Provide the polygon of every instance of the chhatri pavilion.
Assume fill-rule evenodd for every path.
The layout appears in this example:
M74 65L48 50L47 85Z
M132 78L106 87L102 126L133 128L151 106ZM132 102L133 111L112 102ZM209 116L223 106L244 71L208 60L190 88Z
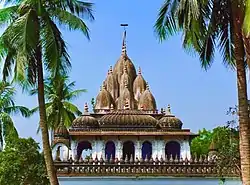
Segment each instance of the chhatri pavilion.
M155 160L156 158L164 160L167 158L190 159L190 142L196 135L191 133L189 129L183 129L183 124L181 120L171 113L169 104L166 109L157 110L155 98L148 84L144 78L140 68L136 71L134 64L127 54L126 43L126 31L124 31L121 56L113 67L111 66L98 94L96 97L93 112L90 112L86 102L84 110L82 115L74 120L71 127L67 130L62 124L55 130L53 142L53 157L55 161L66 161L70 160L77 161L84 161L86 158L100 160L100 159L124 161L147 160Z

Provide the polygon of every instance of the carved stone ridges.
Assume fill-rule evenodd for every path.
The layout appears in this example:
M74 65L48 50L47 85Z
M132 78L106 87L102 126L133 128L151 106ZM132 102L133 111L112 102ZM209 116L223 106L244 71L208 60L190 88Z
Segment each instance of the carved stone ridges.
M223 168L220 174L217 165L214 160L208 162L207 156L199 157L199 161L195 156L193 160L188 160L187 158L184 160L177 157L170 156L168 161L168 155L164 161L161 156L160 161L157 156L154 160L151 156L150 160L146 155L145 159L141 159L139 160L136 156L135 161L132 155L130 157L126 156L124 161L122 160L114 159L110 155L110 160L106 155L105 160L95 158L95 161L91 158L83 160L81 157L78 162L73 162L69 160L68 162L59 162L61 161L54 162L58 175L63 176L74 176L85 175L89 176L94 175L106 176L121 175L146 175L144 174L155 176L179 176L190 177L194 176L199 177L220 177L222 172L224 177L239 177L239 173L236 167L231 167Z

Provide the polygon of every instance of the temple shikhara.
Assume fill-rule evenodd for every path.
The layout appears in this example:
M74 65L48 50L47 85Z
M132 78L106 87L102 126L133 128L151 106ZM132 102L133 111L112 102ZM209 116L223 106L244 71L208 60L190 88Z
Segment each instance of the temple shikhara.
M206 168L205 175L214 174L213 160L208 160L209 157L204 157L196 158L191 156L190 147L191 140L196 136L188 129L183 129L183 124L181 120L171 113L170 105L166 105L167 108L158 110L153 92L143 76L143 70L140 68L136 69L132 61L127 54L126 41L126 31L124 31L122 43L122 49L120 57L115 64L114 67L110 66L108 73L102 84L99 92L95 99L93 111L90 111L86 102L82 116L78 117L73 121L72 126L68 129L62 124L55 130L52 149L53 157L58 174L64 176L78 175L83 176L97 174L146 174L166 174L185 173L200 170L202 175L205 166ZM214 151L214 147L210 150Z

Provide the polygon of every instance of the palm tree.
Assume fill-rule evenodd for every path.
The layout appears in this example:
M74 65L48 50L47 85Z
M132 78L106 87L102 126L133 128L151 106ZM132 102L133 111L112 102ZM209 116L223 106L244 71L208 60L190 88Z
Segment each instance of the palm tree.
M242 178L243 184L250 184L250 139L249 118L248 105L245 64L246 65L245 58L249 58L246 51L250 48L247 40L244 41L244 36L242 32L244 17L244 2L240 0L219 0L221 1L204 0L200 1L196 0L189 1L183 0L167 0L161 8L155 25L155 29L157 34L161 40L167 39L167 36L171 36L179 32L183 32L183 45L185 49L193 51L199 54L202 67L206 70L212 65L215 49L218 47L223 57L223 61L225 65L236 69L237 75L238 101L239 111L240 141L240 150L241 162Z
M90 20L94 20L92 13L92 3L83 2L79 0L6 0L6 4L10 6L0 10L0 25L8 25L7 29L5 30L0 39L0 56L4 56L3 75L4 80L11 76L11 72L14 71L14 80L18 82L24 87L29 88L37 84L38 92L38 100L40 121L39 122L41 128L43 149L47 172L50 180L50 185L59 185L58 181L53 163L49 141L48 128L46 122L46 111L44 95L44 70L52 76L57 76L57 74L67 71L70 66L70 60L67 51L66 45L59 30L58 25L63 25L70 30L80 30L89 39L89 31L86 25L81 18L86 18Z
M13 114L21 113L22 116L26 117L30 116L30 112L29 109L23 106L16 106L14 100L15 90L9 83L5 83L1 81L0 82L0 151L3 147L3 143L9 138L10 139L16 138L18 137L18 133L14 125L14 123L10 115Z
M45 104L47 116L47 121L48 129L52 131L52 132L57 128L60 123L61 119L62 120L66 127L70 127L73 121L76 117L81 115L81 112L76 105L74 105L71 101L77 98L84 92L87 90L83 89L73 90L75 86L75 81L73 82L69 82L69 77L65 75L64 76L58 75L57 77L53 78L51 78L51 77L46 80L44 85L45 93L46 104ZM35 89L31 91L31 95L37 94L38 91L39 90ZM32 112L36 112L40 109L37 107L32 110Z

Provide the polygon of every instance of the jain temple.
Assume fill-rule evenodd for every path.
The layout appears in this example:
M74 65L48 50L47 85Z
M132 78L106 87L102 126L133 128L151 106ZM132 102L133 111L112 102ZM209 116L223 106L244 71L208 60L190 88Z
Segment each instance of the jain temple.
M171 109L169 105L164 109L158 110L155 99L149 85L144 78L141 69L136 70L133 63L127 54L126 41L126 31L124 31L121 54L114 66L109 68L108 73L102 84L99 92L96 97L93 112L89 111L88 105L86 103L83 114L74 120L71 127L67 129L62 124L55 130L54 134L52 150L54 162L59 176L89 176L93 175L97 176L110 175L156 175L187 176L191 174L198 176L212 176L216 174L215 159L210 156L191 156L190 147L191 140L197 136L188 129L183 129L183 124L181 120L171 113ZM228 169L226 173L230 176L235 173L234 169ZM216 149L211 145L211 154L214 154Z

